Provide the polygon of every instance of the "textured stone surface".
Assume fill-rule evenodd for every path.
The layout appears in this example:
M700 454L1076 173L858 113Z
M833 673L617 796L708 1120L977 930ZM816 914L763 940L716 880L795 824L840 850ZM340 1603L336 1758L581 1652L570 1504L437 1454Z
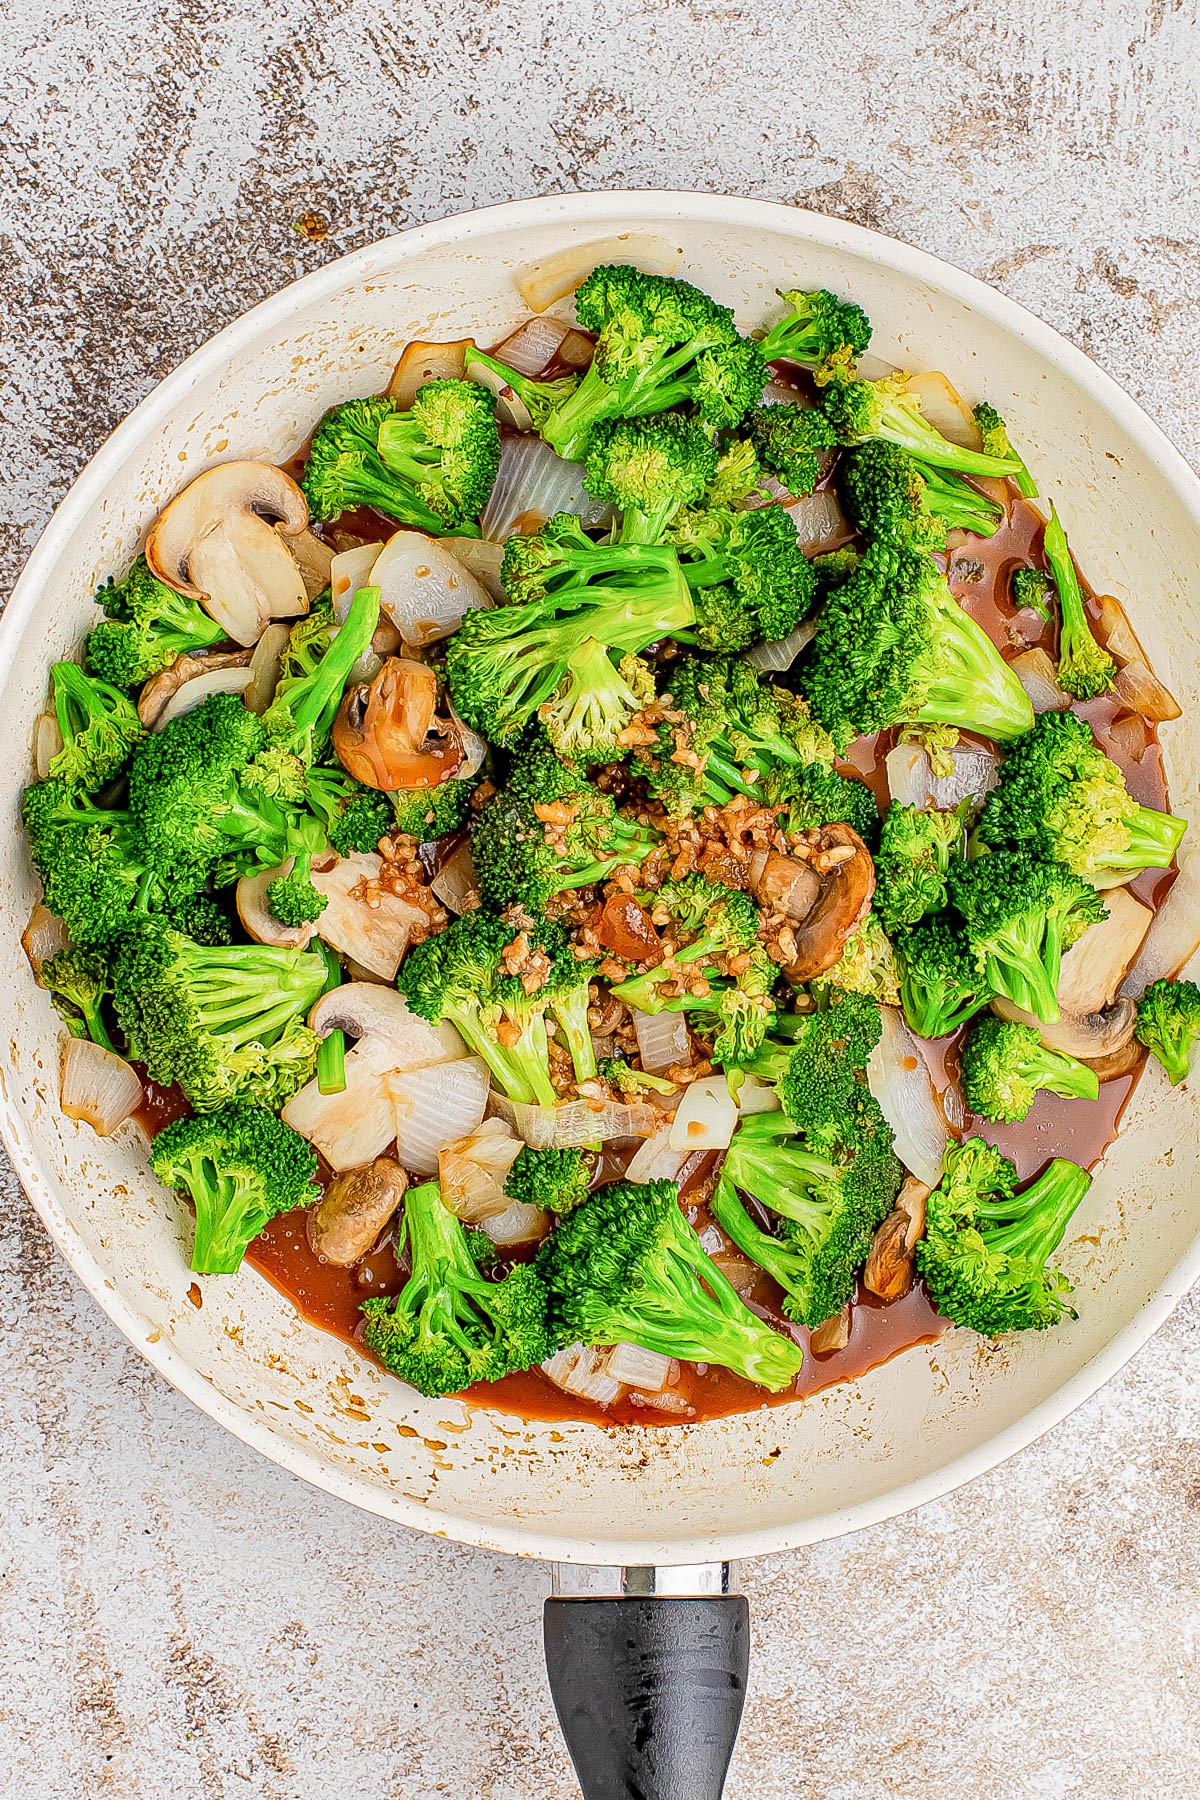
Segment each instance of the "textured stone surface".
M1200 419L1195 296L1200 260L1194 121L1200 96L1200 43L1192 0L1104 0L1083 10L1004 0L990 7L673 0L578 7L552 20L535 4L256 1L10 0L0 32L0 140L5 158L0 303L8 327L0 440L4 576L10 579L71 477L129 407L210 332L300 272L397 227L517 195L606 186L709 188L786 200L862 221L935 251L1020 298L1098 358L1188 450ZM65 1270L8 1173L0 1225L4 1378L0 1395L0 1796L27 1799L317 1800L326 1794L564 1800L574 1792L543 1685L536 1622L546 1571L403 1533L330 1502L248 1452L174 1395L109 1326ZM852 1538L747 1568L757 1642L750 1702L728 1800L850 1800L874 1792L923 1800L1124 1800L1200 1790L1200 1312L1193 1298L1116 1381L1040 1444L948 1501Z

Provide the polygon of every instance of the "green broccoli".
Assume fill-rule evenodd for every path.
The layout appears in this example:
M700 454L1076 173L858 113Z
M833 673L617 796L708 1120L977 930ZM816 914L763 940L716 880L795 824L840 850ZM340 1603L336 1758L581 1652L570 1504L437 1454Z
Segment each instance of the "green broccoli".
M746 1380L776 1391L786 1388L800 1371L803 1358L799 1344L774 1332L750 1312L722 1272L707 1258L698 1238L679 1208L675 1183L662 1181L641 1184L620 1182L603 1187L562 1219L539 1250L534 1266L548 1290L551 1326L557 1342L596 1345L631 1342L666 1356L728 1368Z
M921 809L892 802L884 816L877 857L874 908L885 931L889 933L916 923L927 914L943 909L947 900L946 878L952 858L962 853L966 820L974 805L969 796L954 810Z
M932 1040L955 1031L992 999L995 992L979 968L964 931L945 914L934 914L912 929L898 932L895 943L900 969L900 997L907 1023L918 1036Z
M1000 768L999 781L985 801L979 827L980 838L988 845L1021 848L1034 856L1062 864L1084 879L1109 885L1145 868L1164 868L1170 865L1187 828L1186 821L1138 804L1129 796L1124 775L1099 747L1089 724L1073 712L1048 711L1040 716L1031 730L1013 743Z
M717 458L711 435L702 425L671 412L647 418L604 420L594 428L589 438L584 480L589 495L618 509L622 518L617 541L623 544L658 544L668 524L682 508L699 506L716 475Z
M469 780L451 778L432 788L392 792L385 797L391 802L393 818L381 836L393 831L414 838L420 842L431 842L459 829L468 821L473 784Z
M1076 700L1089 699L1112 688L1117 666L1111 655L1096 642L1091 630L1078 577L1063 528L1053 504L1043 537L1043 552L1050 566L1059 605L1058 685Z
M398 1296L370 1298L362 1304L365 1346L391 1371L426 1396L455 1394L476 1380L493 1381L546 1360L559 1345L547 1322L547 1294L539 1273L529 1264L514 1266L500 1282L484 1279L465 1229L444 1203L436 1181L407 1189L398 1232L397 1253L409 1252L412 1272Z
M864 780L844 775L821 762L778 768L769 774L764 783L765 800L779 815L782 828L789 833L811 832L829 824L842 823L849 825L866 844L873 844L879 833L879 811L874 792Z
M72 1036L80 1038L87 1037L108 1051L114 1049L103 1018L103 1002L112 992L111 976L105 958L98 954L68 946L42 965L37 979L50 993L54 1004Z
M107 617L87 635L86 661L94 677L117 688L131 688L142 684L187 653L206 650L225 640L225 631L195 601L177 592L153 576L144 557L139 557L121 582L109 581L98 590L95 598Z
M598 1069L599 1076L621 1095L629 1099L643 1099L648 1094L675 1095L678 1091L677 1084L667 1078L652 1074L634 1066L622 1057L612 1057L599 1060Z
M612 798L558 759L548 746L537 745L514 761L507 783L490 798L471 823L474 868L484 902L499 907L518 900L539 915L552 895L607 879L619 866L638 866L660 841L657 833L621 816Z
M1045 1328L1075 1315L1067 1302L1072 1288L1062 1273L1045 1266L1092 1182L1089 1173L1070 1161L1055 1158L1032 1185L1016 1195L1014 1165L978 1137L947 1149L942 1181L926 1200L926 1232L916 1245L916 1262L938 1311L954 1322L991 1337L1012 1330Z
M197 1112L213 1112L237 1099L279 1107L313 1076L318 1040L303 1021L326 983L326 966L321 955L254 944L229 947L199 946L157 919L135 921L119 941L113 967L114 1006L132 1058L144 1064L152 1079L166 1086L176 1082Z
M883 1028L878 1003L858 994L820 995L817 1007L804 1013L779 1014L774 1027L774 1037L751 1066L753 1072L776 1085L781 1103L796 1128L816 1141L836 1141L847 1129L848 1122L865 1096L861 1078Z
M893 946L874 911L869 911L866 917L846 938L839 959L812 982L813 988L832 988L844 993L860 995L891 1006L899 1003L900 970Z
M505 1194L515 1202L562 1214L568 1213L588 1199L593 1177L592 1161L581 1148L548 1148L536 1150L524 1145L510 1168L504 1187Z
M1072 1057L1044 1047L1032 1026L989 1016L978 1021L969 1031L961 1052L961 1077L968 1110L987 1119L1009 1122L1025 1119L1039 1090L1044 1090L1066 1097L1096 1100L1100 1085L1096 1071Z
M953 473L921 465L910 453L883 439L873 439L850 451L838 464L838 490L844 509L856 527L872 540L917 536L931 548L941 548L945 529L961 528L983 537L994 535L1004 509Z
M757 640L774 642L787 637L810 612L816 597L816 577L798 542L795 522L783 507L773 504L750 510L717 509L679 513L669 531L696 609L694 630L683 629L672 634L712 652L725 653L746 648Z
M1151 1051L1166 1071L1173 1085L1182 1083L1188 1077L1191 1049L1200 1032L1200 989L1194 981L1160 979L1149 986L1138 1003L1135 1028L1136 1039Z
M665 882L654 896L656 913L662 908L669 913L668 938L675 948L654 967L617 985L612 992L636 1010L649 1013L684 1010L692 986L706 984L708 978L721 971L720 965L731 956L741 962L743 953L761 953L757 935L759 914L749 893L711 881L696 873Z
M510 418L517 420L521 406L529 414L529 426L539 433L547 419L575 393L580 377L574 373L533 377L523 374L472 344L467 353L466 362L469 379L480 381L479 371L490 373L492 380L480 382L503 401L513 400L518 404L510 409ZM525 422L520 420L521 428L525 428Z
M793 498L805 497L814 491L822 470L823 460L837 445L836 435L822 411L817 408L785 403L755 407L748 414L742 425L749 443L762 465L780 481Z
M731 311L682 280L644 274L626 265L596 267L576 291L576 315L581 327L597 336L593 360L577 386L538 423L542 436L561 457L578 461L585 457L593 428L603 420L660 414L678 406L693 406L704 425L714 429L732 428L760 398L765 376L764 357L758 346L738 334Z
M848 580L828 593L814 641L801 667L801 685L816 717L841 749L857 736L899 724L932 722L970 729L1002 741L1018 737L1033 724L1033 709L1018 679L984 631L957 603L929 555L909 542L872 545Z
M839 1312L854 1293L856 1271L865 1259L877 1226L892 1208L904 1174L885 1134L831 1141L814 1151L795 1138L793 1124L780 1113L761 1113L744 1120L731 1142L710 1207L715 1219L740 1250L775 1279L784 1290L784 1314L811 1327ZM753 1224L737 1191L742 1190L780 1221L773 1232Z
M1000 850L969 863L953 863L949 872L949 895L965 921L968 942L978 971L992 991L1043 1022L1055 1022L1061 1014L1056 994L1063 952L1092 924L1106 917L1108 912L1094 888L1058 864L1037 862L1025 852Z
M1037 487L1023 461L1016 454L1010 443L1005 422L993 406L986 402L981 402L973 408L974 421L980 435L982 452L1002 460L1016 458L1021 466L1011 476L1019 492L1026 498L1037 497Z
M314 518L324 520L357 506L370 505L403 524L437 535L452 529L460 530L485 507L500 459L494 399L481 385L466 381L436 381L421 387L407 413L386 395L349 401L326 412L314 433L301 483Z
M99 807L58 780L48 778L25 789L20 808L33 862L41 878L46 907L64 922L72 942L83 948L102 947L120 934L131 917L166 908L172 893L146 864L127 811Z
M828 290L780 292L790 310L759 339L765 361L786 360L813 369L819 385L852 377L857 358L867 349L871 335L871 322L858 304L840 301Z
M318 1202L322 1191L316 1182L317 1154L306 1140L262 1105L230 1104L203 1116L179 1119L155 1134L150 1162L160 1181L183 1192L195 1206L196 1222L191 1269L206 1274L229 1274L239 1269L247 1246L276 1215Z
M877 438L899 445L924 464L966 475L1001 477L1018 474L1023 466L1013 454L1002 457L968 449L946 438L923 417L920 399L909 388L905 377L897 374L874 381L833 381L822 390L820 402L841 443L852 446Z
M311 881L311 853L300 853L290 860L291 866L268 883L266 893L267 908L272 917L287 928L297 929L318 919L328 905L328 896L320 892Z
M94 793L121 772L132 750L147 735L134 705L116 686L88 677L76 663L56 662L51 669L52 705L64 745L49 762L48 776L84 793Z
M1057 594L1052 578L1043 570L1030 567L1016 567L1011 573L1009 580L1009 597L1014 610L1028 609L1034 611L1048 624L1052 618L1051 604Z

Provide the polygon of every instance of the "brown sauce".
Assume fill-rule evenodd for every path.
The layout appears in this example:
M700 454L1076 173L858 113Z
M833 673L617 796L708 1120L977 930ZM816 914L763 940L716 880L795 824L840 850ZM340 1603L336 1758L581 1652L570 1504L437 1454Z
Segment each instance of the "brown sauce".
M469 1402L536 1420L590 1419L602 1424L673 1424L774 1406L859 1377L902 1351L933 1340L948 1329L919 1282L905 1297L886 1305L860 1289L851 1307L850 1339L843 1349L819 1357L809 1354L792 1390L772 1396L724 1370L682 1366L677 1384L668 1389L673 1411L662 1410L632 1392L607 1410L568 1395L535 1369L467 1390ZM351 1270L320 1262L309 1246L304 1212L277 1217L251 1246L246 1259L289 1299L306 1320L348 1341L358 1341L362 1300L399 1291L404 1279L389 1230L370 1256ZM1039 1094L1025 1122L1006 1126L966 1117L964 1133L977 1132L1014 1160L1021 1180L1031 1179L1055 1155L1092 1167L1112 1141L1140 1074L1140 1068L1103 1084L1096 1102ZM1007 578L1015 565L1040 562L1042 519L1028 503L1014 498L996 535L949 555L948 577L957 597L1004 651L1016 653ZM1125 709L1108 697L1078 708L1125 775L1137 802L1164 810L1169 804L1160 751L1151 727L1145 752L1133 762L1111 730ZM882 734L856 742L846 761L887 801L884 759L894 735ZM764 1274L746 1296L755 1313L807 1346L808 1332L782 1318L779 1288ZM139 1117L152 1133L187 1110L179 1094L150 1085ZM956 1078L959 1035L924 1047L936 1088L943 1094ZM337 526L365 539L390 535L395 523L363 508L338 520ZM1150 870L1130 883L1131 891L1148 906L1160 905L1174 875ZM700 1186L715 1160L711 1155L684 1166L681 1194ZM608 1156L602 1173L609 1179L619 1173L620 1160ZM691 1210L699 1230L710 1222L703 1206ZM1028 647L1044 640L1026 635Z

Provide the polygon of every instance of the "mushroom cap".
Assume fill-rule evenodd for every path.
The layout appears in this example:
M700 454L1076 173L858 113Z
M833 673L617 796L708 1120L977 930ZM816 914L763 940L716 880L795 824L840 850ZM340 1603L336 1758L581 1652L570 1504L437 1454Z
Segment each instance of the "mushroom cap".
M295 617L308 610L308 596L299 564L279 534L296 535L308 526L307 502L297 484L271 464L245 461L219 465L196 478L156 517L144 547L148 564L156 576L178 592L199 601L236 642L252 646L271 617Z
M457 1060L468 1053L458 1032L448 1024L433 1026L411 1011L405 999L394 989L375 982L350 981L319 997L309 1014L308 1025L320 1038L337 1028L361 1041L379 1041L391 1052L390 1070L405 1070Z
M436 717L437 679L433 669L412 659L389 657L371 683L349 688L343 699L332 732L333 749L348 772L363 784L380 791L411 790L434 787L457 774L467 756L463 736L453 718L443 720Z
M394 1159L379 1156L366 1166L345 1170L332 1181L319 1204L308 1214L307 1233L313 1253L338 1266L352 1266L370 1252L380 1232L396 1211L406 1191L409 1177Z

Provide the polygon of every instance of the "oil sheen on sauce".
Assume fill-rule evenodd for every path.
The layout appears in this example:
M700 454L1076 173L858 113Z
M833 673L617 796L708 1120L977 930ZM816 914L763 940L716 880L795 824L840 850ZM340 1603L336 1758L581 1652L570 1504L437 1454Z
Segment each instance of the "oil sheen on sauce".
M919 1282L906 1296L885 1306L861 1288L851 1306L850 1336L845 1348L820 1357L809 1353L793 1389L771 1396L724 1370L685 1367L669 1392L669 1410L633 1393L604 1410L557 1389L537 1369L467 1391L468 1401L536 1420L592 1419L599 1423L670 1425L778 1405L859 1376L913 1345L932 1341L947 1329ZM250 1247L247 1258L312 1323L349 1341L359 1341L362 1300L399 1291L406 1273L395 1258L390 1230L368 1258L351 1270L321 1262L309 1248L304 1212L277 1217ZM1104 1083L1095 1103L1039 1094L1025 1122L1003 1126L967 1117L964 1134L981 1134L1014 1160L1021 1180L1032 1178L1054 1155L1092 1166L1113 1139L1141 1069ZM1002 649L1012 649L1013 612L1006 598L1009 572L1016 565L1039 561L1042 520L1029 504L1015 499L997 534L951 556L948 577L957 597ZM1169 805L1159 747L1149 727L1147 748L1132 762L1111 729L1122 714L1120 705L1104 697L1081 708L1105 749L1120 764L1136 801L1160 809ZM854 744L849 760L886 804L884 758L893 736L882 734ZM764 1274L745 1297L755 1312L805 1345L809 1333L781 1316L779 1288ZM956 1077L960 1035L924 1047L936 1088L944 1091ZM184 1110L173 1092L151 1086L141 1116L151 1132ZM1150 871L1130 884L1133 892L1148 905L1160 904L1173 876ZM689 1207L689 1215L700 1231L710 1222L703 1205ZM693 1166L690 1179L696 1184L704 1170Z

